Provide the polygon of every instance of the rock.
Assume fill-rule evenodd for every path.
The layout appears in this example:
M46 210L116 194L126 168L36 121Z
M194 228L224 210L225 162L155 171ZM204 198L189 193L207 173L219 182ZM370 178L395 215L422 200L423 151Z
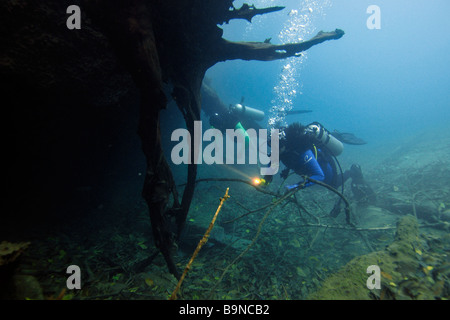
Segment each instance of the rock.
M353 259L339 271L328 278L322 283L321 288L308 296L308 299L318 300L325 299L348 300L361 300L394 298L399 299L410 299L415 297L408 296L407 290L402 290L411 284L414 280L410 273L420 271L419 256L417 252L422 247L417 237L419 236L417 219L409 215L402 218L398 223L394 242L384 250L357 257ZM367 284L368 277L367 268L372 265L379 265L381 272L381 290L373 289L368 289ZM430 298L429 292L423 292L422 298Z

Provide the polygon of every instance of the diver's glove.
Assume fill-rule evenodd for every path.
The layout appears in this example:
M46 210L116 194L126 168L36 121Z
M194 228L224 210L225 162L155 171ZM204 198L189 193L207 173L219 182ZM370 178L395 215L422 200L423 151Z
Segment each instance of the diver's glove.
M291 185L285 187L284 195L285 195L294 190L295 188L296 190L296 191L304 188L306 186L302 185L305 183L302 181L295 184Z
M272 182L273 178L273 175L266 175L264 176L260 179L260 181L259 186L264 187L268 185Z
M286 186L286 189L289 191L295 188L303 189L305 187L304 185L304 181L301 181L295 184Z

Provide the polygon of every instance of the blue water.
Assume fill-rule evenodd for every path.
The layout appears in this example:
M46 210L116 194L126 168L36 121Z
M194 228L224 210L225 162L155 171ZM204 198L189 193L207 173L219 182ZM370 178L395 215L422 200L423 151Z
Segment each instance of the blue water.
M448 40L450 3L445 0L422 1L352 0L308 1L279 1L261 0L252 2L258 7L280 5L287 6L283 11L254 17L252 24L242 20L232 20L229 25L223 25L224 38L235 41L263 41L271 36L273 44L280 44L280 33L293 17L290 13L294 9L301 13L309 13L308 24L297 32L306 40L314 36L319 30L330 31L339 28L345 31L343 38L326 42L311 48L297 65L297 75L290 80L289 84L297 87L296 93L292 98L292 109L313 109L311 114L286 117L287 124L297 120L305 124L316 120L322 123L329 129L352 132L369 142L370 146L379 146L412 136L420 132L448 126L450 115L450 44ZM215 65L206 73L222 100L227 103L238 103L244 96L246 105L262 109L268 114L279 95L274 88L279 84L283 68L288 60L270 62L248 61L228 61ZM366 11L370 4L380 6L381 29L368 30L366 22L370 15ZM235 6L240 8L241 2L236 1Z

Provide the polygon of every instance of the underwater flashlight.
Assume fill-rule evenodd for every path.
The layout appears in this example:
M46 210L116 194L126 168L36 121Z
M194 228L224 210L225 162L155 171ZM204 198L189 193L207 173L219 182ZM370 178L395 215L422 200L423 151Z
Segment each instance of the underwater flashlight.
M253 180L253 184L255 185L259 185L264 186L266 183L265 179L259 178L254 178Z

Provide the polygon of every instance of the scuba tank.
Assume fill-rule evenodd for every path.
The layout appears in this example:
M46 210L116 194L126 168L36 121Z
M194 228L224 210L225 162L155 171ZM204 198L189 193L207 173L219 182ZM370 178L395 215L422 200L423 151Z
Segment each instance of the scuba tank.
M323 146L329 150L334 156L339 156L342 152L344 147L342 143L337 139L327 130L318 122L314 122L307 126L305 130L307 134L311 135L317 141L319 145Z
M235 105L230 107L231 111L236 113L240 117L242 117L250 119L257 121L263 120L263 119L265 115L263 111L253 108L245 106L241 104L237 104Z

